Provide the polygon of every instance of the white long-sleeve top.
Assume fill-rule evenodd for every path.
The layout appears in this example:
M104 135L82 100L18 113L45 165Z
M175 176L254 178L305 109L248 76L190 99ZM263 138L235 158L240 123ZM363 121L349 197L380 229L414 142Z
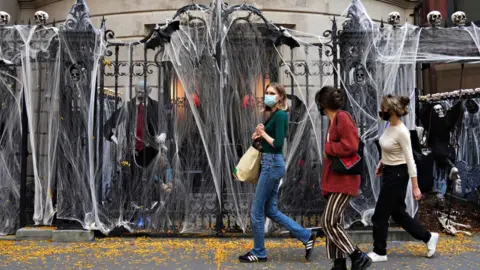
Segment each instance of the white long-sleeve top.
M402 123L401 124L393 126L392 125L388 126L380 138L379 142L381 147L382 153L382 163L385 165L395 166L398 165L407 164L410 177L417 177L417 170L413 155L411 143L410 133L407 127Z

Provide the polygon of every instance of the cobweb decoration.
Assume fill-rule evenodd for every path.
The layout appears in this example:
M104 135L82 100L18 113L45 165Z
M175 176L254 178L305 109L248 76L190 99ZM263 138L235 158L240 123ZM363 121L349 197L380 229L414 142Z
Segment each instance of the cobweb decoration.
M355 69L351 72L357 72L356 79L359 83L353 83L350 87L344 83L345 87L350 95L350 102L355 107L351 108L356 119L368 119L359 121L366 132L362 136L366 141L371 143L381 135L386 126L383 122L376 122L381 97L388 94L408 96L412 101L410 107L410 113L405 117L404 122L411 131L415 126L415 102L414 98L416 63L420 62L429 63L468 61L479 61L479 49L478 28L473 24L468 27L458 27L446 29L429 27L423 28L406 24L400 27L394 26L379 26L372 23L365 23L365 10L360 1L354 1L346 13L348 18L354 19L344 25L343 33L348 35L357 31L364 36L358 38L360 45L358 49L352 48L354 56L357 51L359 56L352 59ZM351 202L351 206L363 215L362 221L368 225L368 218L372 213L379 190L379 183L374 174L374 169L379 157L372 144L367 145L367 178L371 188L364 189L362 185L362 194ZM411 196L411 186L408 187L406 200L407 210L412 216L416 211L417 205ZM375 98L367 98L375 96L369 93L368 89L372 89L370 93L377 93ZM355 108L356 103L365 98L359 106ZM376 111L367 112L368 108L376 109ZM349 49L341 46L341 52ZM468 144L464 141L460 143L465 146ZM352 66L346 65L346 71ZM362 71L358 77L358 68ZM365 128L363 123L368 123Z
M8 186L1 185L5 193L5 200L10 201L11 207L18 207L15 198L18 194L18 189L11 179L19 179L19 173L15 171L15 163L21 152L18 147L21 118L18 110L24 96L28 125L28 150L31 154L31 165L32 182L27 181L27 198L34 199L27 202L27 209L33 208L33 222L37 225L51 225L56 212L57 218L76 220L83 225L95 222L88 220L98 216L94 193L96 168L92 153L96 150L93 142L87 138L94 138L94 114L95 84L101 50L102 31L94 30L86 13L88 9L83 1L77 1L67 19L67 23L58 28L40 25L30 26L17 26L0 29L16 39L12 40L4 39L0 51L3 59L7 57L13 68L10 74L2 69L2 94L10 109L8 113L2 110L1 117L5 120L8 116L9 122L2 121L5 131L2 127L2 143L8 143L7 151L14 157L4 167L2 181L10 181L11 194L7 194ZM2 227L10 230L16 225L9 214L2 215L3 220ZM17 136L17 142L8 142L9 136Z
M204 161L198 164L203 173L203 183L198 190L199 194L210 194L216 198L218 204L224 205L226 211L233 214L228 217L243 231L247 230L250 197L253 192L253 186L234 181L231 173L238 159L251 144L251 135L256 124L262 122L257 106L257 99L263 97L263 92L256 92L258 82L264 85L264 78L275 61L272 49L265 46L267 40L261 35L258 24L264 23L254 14L240 11L232 13L221 27L216 20L218 13L213 16L200 10L184 17L179 31L175 33L166 48L165 58L171 61L185 92L189 115L194 124L182 129L185 124L183 119L177 118L174 139L176 145L184 150L176 153L177 167L186 167L197 158ZM194 230L195 219L203 213L187 211L182 231L187 232ZM189 149L197 149L196 156L188 155ZM190 143L194 145L183 148ZM194 101L198 98L199 104Z
M457 161L456 165L459 170L460 177L462 181L462 194L457 194L474 202L479 202L480 172L480 121L480 113L478 110L478 106L480 106L480 98L467 98L464 102L464 113L462 121L459 125L461 129L458 139ZM450 108L453 104L447 104L446 108Z
M20 160L22 130L21 127L21 112L22 86L20 81L16 78L14 69L4 66L0 68L0 167L0 235L13 234L18 226L18 217L20 198L20 183L19 178L21 167L21 158ZM7 48L6 43L0 42L0 52L5 52ZM13 29L7 29L0 28L0 36L6 37L5 32Z
M57 89L52 96L57 102L56 107L51 108L52 116L59 124L56 154L57 204L57 218L78 221L85 229L97 229L103 232L107 231L106 220L102 219L103 213L100 207L98 190L99 176L98 160L102 157L103 153L98 150L98 141L101 136L97 133L99 112L96 103L98 92L96 82L99 70L100 60L104 54L103 29L95 29L89 19L88 8L83 0L77 0L77 3L73 5L64 24L60 26L59 39L61 44L62 62L59 68L59 73L63 87Z
M55 179L55 168L58 127L58 121L53 115L55 110L58 106L54 93L58 91L60 75L60 44L58 40L58 29L54 27L38 26L14 26L23 45L19 51L19 59L21 59L21 69L19 75L23 88L25 98L29 135L28 141L31 154L34 186L34 210L33 219L36 224L51 224L55 211L52 199L52 189Z
M0 28L0 36L17 38L14 43L0 39L0 61L0 83L0 234L12 233L18 225L21 125L21 100L25 97L33 178L26 185L32 193L35 224L51 224L55 213L59 219L78 221L85 229L97 229L107 234L119 226L131 232L201 233L224 230L249 232L250 206L256 186L235 181L230 173L251 143L251 136L256 125L265 121L263 111L263 93L267 84L276 80L286 86L289 108L289 130L284 151L287 169L279 188L278 207L304 226L318 227L325 203L320 191L323 156L323 145L329 120L319 115L314 99L315 93L325 85L342 86L348 93L347 109L355 118L365 145L366 172L362 176L361 193L352 200L344 218L348 227L357 222L370 225L381 183L373 173L379 159L376 141L387 126L377 118L381 97L388 94L409 96L412 100L409 114L404 121L411 130L415 127L414 87L416 62L480 61L478 28L474 25L457 29L423 28L406 24L400 27L382 26L373 22L360 1L354 0L341 17L335 19L333 28L321 36L279 27L268 22L258 10L246 4L229 6L221 1L212 1L210 6L192 4L181 10L172 18L181 26L167 37L161 35L159 25L151 43L111 41L104 45L105 30L92 27L85 2L77 0L63 25L58 27L20 26ZM465 168L465 195L478 184L473 175L478 172L478 114L466 115L459 153L459 168ZM101 84L122 92L119 97L102 97ZM408 188L406 200L408 213L413 216L417 207ZM463 53L449 49L456 43L466 45ZM277 230L278 226L267 222L266 231ZM468 151L473 143L476 154Z

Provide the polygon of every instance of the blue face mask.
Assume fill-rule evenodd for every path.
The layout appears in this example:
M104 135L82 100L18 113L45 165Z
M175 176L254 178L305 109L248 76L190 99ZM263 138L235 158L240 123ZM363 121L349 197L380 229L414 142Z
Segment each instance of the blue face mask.
M265 105L271 108L272 107L276 105L277 104L276 95L265 95L264 102Z

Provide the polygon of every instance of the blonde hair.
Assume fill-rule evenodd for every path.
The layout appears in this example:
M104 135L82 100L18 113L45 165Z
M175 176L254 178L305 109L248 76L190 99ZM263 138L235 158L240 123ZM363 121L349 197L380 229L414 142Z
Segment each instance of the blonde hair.
M407 115L409 111L408 107L410 103L410 98L403 96L399 96L387 95L389 96L384 96L382 99L381 106L382 110L385 110L398 116L403 116Z
M284 97L280 100L279 100L276 106L279 109L284 111L288 111L287 96L284 86L276 82L271 82L273 83L268 84L265 89L266 90L270 87L274 88L279 96Z

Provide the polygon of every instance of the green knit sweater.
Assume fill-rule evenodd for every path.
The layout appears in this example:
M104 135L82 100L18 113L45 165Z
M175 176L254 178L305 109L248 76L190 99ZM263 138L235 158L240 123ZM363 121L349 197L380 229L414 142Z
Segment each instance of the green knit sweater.
M278 110L271 115L270 119L268 119L265 126L265 130L268 135L274 139L273 147L265 140L261 141L262 148L262 152L265 153L281 154L283 149L284 141L287 134L288 128L288 115L286 111Z

